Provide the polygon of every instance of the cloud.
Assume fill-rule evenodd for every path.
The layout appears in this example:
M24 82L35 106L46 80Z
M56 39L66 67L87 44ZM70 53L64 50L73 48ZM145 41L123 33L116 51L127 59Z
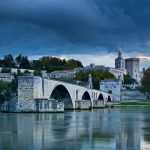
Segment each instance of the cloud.
M75 59L81 61L84 66L87 66L91 64L92 63L94 63L96 65L103 65L109 67L113 67L114 69L115 65L115 59L117 56L117 54L111 53L109 54L103 54L99 55L93 54L75 54L61 55L53 56L56 57L66 59L66 60L71 59ZM142 58L144 57L140 57L140 70L142 71L143 68L147 68L150 67L150 60L146 59L147 60L143 59ZM33 55L35 56L30 56L29 59L31 60L35 60L40 58L44 56L45 55ZM127 58L128 54L123 53L123 57L124 59ZM133 54L132 56L134 56Z
M150 62L150 57L148 56L138 56L138 58L142 59L140 60L145 60Z
M146 0L127 0L123 1L117 0L77 0L73 1L65 0L21 0L2 0L0 4L0 55L6 54L9 52L15 54L22 53L28 55L41 55L80 54L90 54L113 53L117 47L123 47L126 53L132 53L130 52L149 54L150 40L150 1Z

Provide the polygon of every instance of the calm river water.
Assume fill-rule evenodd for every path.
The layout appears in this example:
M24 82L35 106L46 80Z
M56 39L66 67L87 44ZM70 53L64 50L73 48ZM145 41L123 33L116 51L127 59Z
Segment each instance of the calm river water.
M6 114L4 113L0 114L0 150L37 150L41 149L52 150L95 150L93 149L102 150L150 150L150 107L130 107L126 108L100 109L99 110L87 111L78 111L55 114L42 113L38 114L20 114L10 113Z

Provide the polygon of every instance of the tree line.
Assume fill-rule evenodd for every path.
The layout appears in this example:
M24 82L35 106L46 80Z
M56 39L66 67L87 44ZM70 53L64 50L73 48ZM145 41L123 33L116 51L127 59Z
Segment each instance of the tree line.
M144 75L141 82L141 91L146 94L149 99L150 99L150 66L145 72L144 70Z
M7 54L9 55L5 55L3 59L0 59L0 67L1 67L5 68L5 70L5 71L9 71L10 70L6 70L6 68L12 68L25 69L40 70L48 70L46 71L51 72L57 70L67 70L79 67L83 67L82 63L78 60L70 59L69 60L57 58L57 57L48 56L44 56L41 58L37 60L32 60L30 61L27 56L25 56L21 55L21 54L14 58L11 54Z

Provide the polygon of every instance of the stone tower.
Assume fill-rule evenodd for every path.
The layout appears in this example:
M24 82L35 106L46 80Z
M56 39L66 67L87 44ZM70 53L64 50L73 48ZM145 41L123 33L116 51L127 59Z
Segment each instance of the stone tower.
M93 88L92 77L90 73L88 78L89 88L92 89Z
M122 57L122 49L120 47L118 50L118 58L115 59L115 68L118 69L125 69L125 61Z
M127 75L128 74L133 78L137 80L139 82L140 82L140 78L139 63L140 59L138 58L129 58L125 59L125 66L127 71Z

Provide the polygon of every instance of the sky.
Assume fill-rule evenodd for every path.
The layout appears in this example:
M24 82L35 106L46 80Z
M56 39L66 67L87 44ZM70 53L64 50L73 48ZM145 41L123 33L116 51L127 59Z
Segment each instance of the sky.
M29 56L30 59L35 59L45 55L56 56L68 59L72 58L80 60L85 65L92 63L114 67L114 60L117 56L117 49L121 47L122 49L124 58L131 57L139 57L141 61L141 68L150 66L150 0L31 0L0 0L0 58L9 53L10 53L16 56L20 54Z

